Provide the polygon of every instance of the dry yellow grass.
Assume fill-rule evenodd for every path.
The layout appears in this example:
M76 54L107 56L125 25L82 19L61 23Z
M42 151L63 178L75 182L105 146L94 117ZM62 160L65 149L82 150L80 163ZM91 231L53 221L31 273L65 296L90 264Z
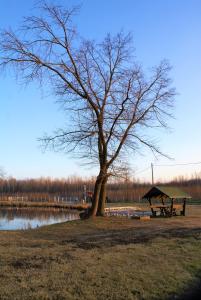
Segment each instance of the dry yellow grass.
M17 201L13 200L9 201L7 200L5 201L1 200L0 203L0 207L24 207L43 208L61 208L82 210L85 209L89 207L89 204L85 203L74 203L56 202L45 202L23 201Z
M48 226L34 230L4 232L0 232L0 299L80 299L115 299L175 299L175 294L183 298L188 291L198 293L197 285L201 282L201 207L189 207L187 217L179 217L160 219L152 219L145 222L118 217L104 218L98 218L94 220L76 221Z

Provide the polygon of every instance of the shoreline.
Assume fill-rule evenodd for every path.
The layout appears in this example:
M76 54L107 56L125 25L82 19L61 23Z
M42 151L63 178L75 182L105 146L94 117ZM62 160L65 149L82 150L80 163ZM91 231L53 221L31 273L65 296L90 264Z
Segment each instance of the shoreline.
M46 202L32 202L6 201L0 201L0 208L3 207L25 208L55 208L62 209L77 210L81 211L86 209L90 207L90 205L86 203L80 203L76 204L70 203L64 203Z

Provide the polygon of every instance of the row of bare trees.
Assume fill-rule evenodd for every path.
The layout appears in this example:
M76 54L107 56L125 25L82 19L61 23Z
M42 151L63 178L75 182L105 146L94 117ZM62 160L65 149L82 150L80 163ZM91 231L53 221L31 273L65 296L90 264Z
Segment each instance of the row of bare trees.
M78 196L83 197L84 186L86 186L89 191L93 191L94 179L87 180L83 178L75 177L70 177L66 179L54 179L49 178L29 179L18 180L14 178L0 179L0 193L5 194L18 194L35 193L40 194L40 193L64 195L73 196Z
M13 178L5 179L0 179L0 195L25 195L32 194L32 198L34 199L35 195L44 195L46 198L49 195L65 196L68 198L72 197L76 197L82 200L84 195L85 189L85 185L87 191L93 191L95 182L95 178L88 179L84 178L74 177L70 177L66 179L53 179L47 178L18 180ZM121 180L114 182L108 182L107 197L108 201L113 202L141 202L141 198L150 187L151 185L148 183L137 182L129 180ZM191 195L193 199L197 200L201 200L201 177L192 177L191 179L179 178L165 184L168 185L179 187L184 190ZM159 185L162 183L158 182L157 184Z
M131 35L121 32L113 37L109 33L101 43L81 38L73 23L73 17L77 8L68 9L42 2L40 14L24 18L24 22L17 33L10 29L2 31L0 39L0 64L3 69L10 67L15 70L20 80L26 84L36 80L53 92L63 105L63 109L68 113L67 120L67 126L57 130L50 136L46 135L42 140L45 147L50 147L58 151L72 152L89 163L97 164L99 169L94 187L92 208L90 212L91 216L104 214L106 194L106 185L109 177L123 172L130 153L136 153L142 146L146 146L154 153L162 154L154 142L154 138L146 135L144 130L159 127L166 128L166 119L171 116L170 109L176 92L171 86L171 80L169 76L170 67L167 61L163 61L146 74L134 58L133 48Z

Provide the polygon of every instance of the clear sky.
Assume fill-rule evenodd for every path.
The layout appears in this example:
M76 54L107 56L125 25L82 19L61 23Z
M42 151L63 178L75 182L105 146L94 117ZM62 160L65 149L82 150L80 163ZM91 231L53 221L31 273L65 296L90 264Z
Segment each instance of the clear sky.
M89 38L102 39L109 32L114 34L121 30L128 31L133 34L137 60L142 63L145 69L157 64L162 58L167 58L173 67L171 75L178 93L176 97L174 112L175 119L169 122L172 131L164 133L154 131L153 136L158 140L161 150L173 157L175 161L169 161L163 157L156 161L152 154L146 151L141 155L133 156L131 162L136 175L141 179L150 179L150 170L142 171L150 166L151 162L158 164L165 164L184 163L201 161L201 0L95 0L70 1L64 0L58 2L64 5L82 3L82 10L75 20L82 35ZM61 153L46 152L42 153L37 138L41 137L45 132L50 133L65 122L65 118L55 101L57 100L52 96L46 97L43 92L39 90L37 85L33 84L26 87L18 86L12 73L8 73L6 77L1 75L0 80L0 164L9 175L20 178L47 176L56 177L65 177L71 175L89 176L96 173L96 169L87 169L74 159ZM31 15L35 0L0 0L0 29L11 27L15 29L19 26L23 16ZM154 167L155 178L165 180L179 175L188 176L196 172L201 172L201 164L196 165L168 167Z

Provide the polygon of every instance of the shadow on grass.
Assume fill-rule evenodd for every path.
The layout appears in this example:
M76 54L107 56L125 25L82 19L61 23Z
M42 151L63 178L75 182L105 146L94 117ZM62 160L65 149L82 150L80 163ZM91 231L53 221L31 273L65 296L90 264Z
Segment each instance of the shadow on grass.
M118 230L101 230L97 233L90 233L90 235L78 235L74 238L70 240L63 240L62 243L63 244L71 242L75 248L79 248L83 249L88 250L95 248L102 248L120 245L137 244L145 244L152 241L156 238L178 238L178 243L182 243L182 239L191 238L195 240L201 240L201 227L191 228L155 228L143 228L141 227L139 231L135 228L124 229ZM167 300L171 300L175 299L180 300L201 300L201 272L196 275L196 280L191 283L180 295L172 295L167 298Z
M100 230L96 232L88 234L78 234L71 238L67 240L62 240L60 243L63 245L69 243L73 243L74 247L84 249L86 250L96 248L109 247L119 245L124 245L140 243L146 243L150 242L155 238L161 237L162 238L185 238L192 237L199 240L201 239L201 227L195 228L178 228L166 229L168 228L162 229L161 228L155 229L149 228L149 229L141 227L139 231L136 228L116 230Z
M197 274L196 278L198 278L192 282L189 286L185 288L183 292L179 295L171 296L166 299L169 300L175 300L173 299L180 300L200 300L201 298L201 271Z

